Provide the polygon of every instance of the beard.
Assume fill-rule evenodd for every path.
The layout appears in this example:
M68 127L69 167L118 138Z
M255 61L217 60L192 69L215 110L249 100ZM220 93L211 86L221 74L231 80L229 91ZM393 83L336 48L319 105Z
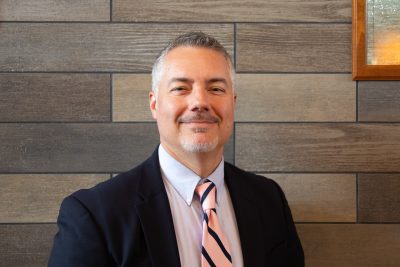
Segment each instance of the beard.
M207 142L203 142L196 140L196 137L190 138L185 138L180 140L181 145L184 150L188 152L195 153L205 153L209 152L213 150L217 147L219 139L218 136L214 136L213 140ZM202 129L195 129L201 132L202 132Z
M204 153L209 152L213 150L217 147L219 140L218 136L216 136L210 141L206 142L197 140L196 134L206 133L209 130L206 128L194 128L192 136L180 139L180 143L184 150L188 152L195 153ZM183 123L186 122L190 122L195 120L199 120L214 123L219 123L220 121L219 117L214 116L207 112L197 112L196 114L187 116L183 116L178 119L178 121Z

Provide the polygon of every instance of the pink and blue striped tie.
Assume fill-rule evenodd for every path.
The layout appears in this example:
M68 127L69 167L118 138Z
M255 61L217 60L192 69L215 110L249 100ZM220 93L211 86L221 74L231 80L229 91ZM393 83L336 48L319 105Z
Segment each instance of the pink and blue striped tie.
M206 179L206 182L196 187L196 193L198 194L203 210L203 227L202 246L201 267L211 266L222 267L232 267L232 261L227 240L223 234L219 224L216 212L216 188L214 183Z

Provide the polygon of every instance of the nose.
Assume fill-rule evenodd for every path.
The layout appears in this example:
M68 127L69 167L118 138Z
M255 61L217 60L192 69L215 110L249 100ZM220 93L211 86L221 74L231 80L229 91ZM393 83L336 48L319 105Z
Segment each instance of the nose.
M198 112L205 111L209 111L209 100L206 88L200 86L198 87L194 87L192 90L190 101L190 110L193 111Z

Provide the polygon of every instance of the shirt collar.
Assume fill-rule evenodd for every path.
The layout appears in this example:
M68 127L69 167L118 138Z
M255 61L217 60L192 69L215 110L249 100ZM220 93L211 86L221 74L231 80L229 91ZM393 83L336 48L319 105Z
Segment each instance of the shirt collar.
M160 145L158 150L159 156L160 165L162 174L174 188L182 199L190 206L192 202L194 194L195 189L197 185L203 183L206 178L211 181L215 184L217 192L217 200L216 198L217 206L220 201L224 187L224 162L223 157L215 170L207 177L203 179L191 170L174 158Z

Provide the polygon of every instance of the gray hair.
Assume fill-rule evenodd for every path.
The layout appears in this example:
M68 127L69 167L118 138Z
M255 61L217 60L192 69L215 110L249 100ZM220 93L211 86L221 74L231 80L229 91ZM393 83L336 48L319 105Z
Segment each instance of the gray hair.
M230 68L230 72L233 86L234 76L235 72L231 57L227 51L218 41L218 40L202 32L190 32L179 36L173 40L161 51L156 60L153 66L152 71L152 90L157 96L158 86L161 78L162 70L163 63L166 56L169 52L175 48L183 46L192 47L206 48L211 49L222 54L227 60L229 64Z

